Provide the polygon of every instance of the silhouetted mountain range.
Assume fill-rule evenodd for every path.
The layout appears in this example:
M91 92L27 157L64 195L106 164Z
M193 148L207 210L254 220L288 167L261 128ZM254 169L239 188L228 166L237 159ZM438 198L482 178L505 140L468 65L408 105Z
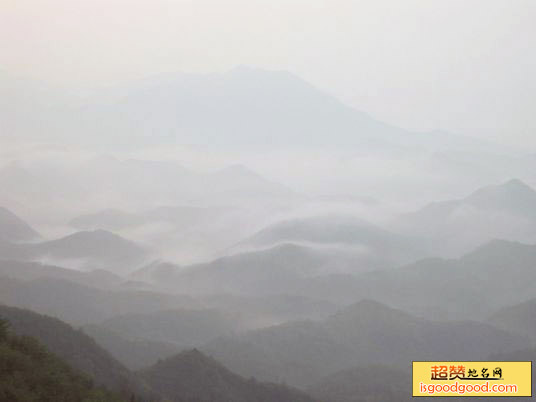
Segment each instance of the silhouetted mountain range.
M0 244L0 250L3 258L8 259L26 261L41 261L67 264L79 268L104 268L120 272L127 272L144 263L144 259L148 256L148 251L135 243L112 233L103 230L78 232L59 239L34 243L16 244L4 242Z
M215 340L202 348L232 370L244 375L253 375L261 380L282 381L299 387L309 386L323 377L344 369L359 365L384 364L407 367L415 360L480 360L496 350L515 350L528 344L528 340L520 336L516 336L487 324L466 321L439 322L422 319L372 301L361 301L320 322L304 321L293 322L249 332L243 335Z
M311 297L347 303L363 298L373 299L422 316L444 319L482 319L500 308L536 297L535 288L531 285L536 279L536 272L533 268L536 261L536 246L501 240L494 240L457 259L428 258L397 269L369 272L356 275L332 275L310 278L294 293Z
M182 267L167 263L157 263L151 264L134 273L132 278L138 278L149 281L166 289L188 293L230 293L254 296L276 294L283 294L300 286L304 279L328 273L339 272L355 272L371 270L375 268L373 258L363 257L359 251L344 248L305 246L287 243L260 250L242 253L220 258L210 262ZM363 260L369 260L369 266Z
M536 345L536 298L518 304L502 308L490 317L489 322L499 328L528 337Z
M5 260L0 262L0 276L15 279L22 281L37 280L43 278L53 278L66 280L74 283L91 287L108 289L120 287L125 280L121 277L108 271L102 270L80 271L72 269L32 262L14 261Z
M413 213L403 216L398 223L398 229L420 236L423 242L428 244L436 255L450 255L468 251L481 244L494 238L502 238L512 240L529 242L536 241L536 191L518 179L512 179L502 184L484 187L477 190L465 198L454 200L432 203Z
M182 307L198 307L200 304L185 296L173 295L141 290L119 289L114 290L104 289L81 285L67 280L50 277L45 277L33 280L23 281L2 277L0 284L0 302L19 307L31 309L43 314L54 316L74 325L81 325L100 322L113 316L130 313L143 313Z
M242 66L224 73L204 74L164 74L98 93L81 104L80 100L50 88L43 92L38 85L21 80L17 87L28 96L14 99L16 113L10 108L0 116L9 123L10 130L21 135L31 135L38 127L53 132L64 141L68 141L70 132L76 129L87 145L134 147L159 144L186 144L221 149L259 149L327 148L359 147L362 152L402 150L406 151L442 149L464 150L469 149L499 149L485 142L437 131L429 133L410 132L378 121L367 114L347 106L332 96L318 89L295 75L285 71L271 71ZM61 100L53 109L41 98L52 93Z

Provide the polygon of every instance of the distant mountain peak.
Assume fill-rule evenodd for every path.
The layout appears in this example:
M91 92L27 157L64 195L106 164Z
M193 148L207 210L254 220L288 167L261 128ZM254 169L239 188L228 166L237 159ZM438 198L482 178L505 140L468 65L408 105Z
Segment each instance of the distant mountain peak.
M531 187L518 179L513 179L501 184L488 186L477 190L466 198L462 200L480 208L492 209L507 210L514 214L528 216L536 217L536 191Z
M529 186L519 179L515 178L513 178L504 183L503 186L510 186L521 187L530 188Z
M111 239L120 240L125 240L121 236L117 235L112 232L102 229L97 229L93 230L83 231L76 232L65 237L78 238L105 238L111 240Z
M531 187L519 179L513 178L503 183L498 185L494 185L483 187L477 190L468 197L469 198L481 196L489 196L496 195L502 193L508 193L516 196L520 196L527 195L532 197L536 197L536 191Z
M533 194L536 194L536 192L534 189L524 182L518 179L514 178L504 183L501 187L508 189L511 191L515 191L519 192L521 191Z
M514 241L502 239L493 239L476 248L476 249L471 252L466 254L462 257L462 260L495 260L499 256L503 258L508 255L517 256L521 256L526 251L536 253L536 246Z
M263 401L294 402L313 402L312 398L301 392L282 385L263 383L246 379L232 372L216 360L202 353L196 349L192 349L180 353L172 357L162 360L141 372L142 377L153 387L167 397L174 398L181 398L181 400L229 400L259 402Z

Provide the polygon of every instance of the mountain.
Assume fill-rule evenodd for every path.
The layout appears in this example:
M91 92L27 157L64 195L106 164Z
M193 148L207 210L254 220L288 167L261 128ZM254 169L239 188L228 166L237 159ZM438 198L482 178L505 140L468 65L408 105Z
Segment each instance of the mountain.
M62 279L82 285L98 288L115 288L120 287L124 279L110 272L103 270L81 271L49 265L32 262L0 260L0 277L7 277L23 281L36 280L42 278L51 278Z
M343 273L328 274L324 271L331 266L311 254L301 255L301 246L277 246L271 249L237 255L187 268L164 263L157 263L147 267L135 274L169 290L216 293L225 291L244 297L263 295L263 297L278 297L282 294L292 295L311 300L326 301L335 305L351 304L361 299L372 299L427 318L481 320L501 308L536 297L536 291L532 285L536 280L536 246L502 240L493 240L456 259L428 258L395 269L377 270L353 274Z
M385 364L408 368L412 360L479 360L498 350L513 350L529 343L526 339L495 328L491 325L468 321L439 322L423 319L372 301L361 301L320 322L300 321L248 332L242 335L218 339L201 348L232 370L243 375L253 375L259 379L271 381L284 381L297 387L307 387L324 377L338 371L360 365Z
M382 267L407 263L425 255L424 251L419 249L419 245L410 238L388 231L351 216L335 215L323 215L303 218L299 218L277 222L261 230L242 242L237 248L244 247L265 247L280 243L291 243L321 245L338 245L342 247L353 247L361 252L360 262Z
M0 362L2 362L2 375L0 379L0 399L6 401L76 401L87 401L91 400L122 401L120 397L93 385L90 379L69 367L66 363L51 353L40 343L34 338L17 336L8 332L8 321L0 320Z
M97 189L101 189L105 194L112 191L139 197L143 200L152 199L151 205L172 205L189 204L195 199L217 196L222 202L244 197L251 199L260 199L264 197L275 198L283 197L291 198L296 196L291 190L282 185L269 180L261 176L242 165L235 165L208 172L199 172L188 169L174 161L157 161L137 159L130 159L120 160L113 157L102 156L88 160L76 169L76 173L84 182L94 184ZM204 204L211 205L210 198Z
M359 219L348 216L314 216L316 217L299 218L275 223L260 231L244 241L244 243L256 246L264 246L284 241L307 242L324 244L336 243L350 245L366 242L373 243L387 243L394 240L396 236Z
M40 315L31 311L5 306L0 306L0 317L9 321L11 330L19 336L29 336L34 337L44 344L50 352L57 356L75 369L89 376L96 384L129 396L128 391L144 395L150 394L148 388L122 365L114 359L90 337L57 319L48 316Z
M0 186L6 195L6 205L31 205L33 210L47 216L59 217L76 228L91 231L95 229L113 230L130 238L137 233L139 242L145 243L145 238L154 239L156 244L165 243L168 249L173 249L184 242L189 243L187 250L192 250L192 242L200 236L207 237L201 243L213 243L217 240L223 244L215 246L215 250L227 248L258 228L261 222L265 222L268 213L273 213L283 206L287 208L306 199L285 186L264 177L241 165L234 165L210 171L198 171L186 168L174 161L157 161L137 159L121 160L113 157L102 156L80 161L67 161L59 167L54 164L54 160L45 160L39 163L20 161L0 168ZM187 229L191 231L180 236Z
M313 402L312 398L300 391L281 385L259 382L252 378L248 380L231 372L215 360L194 349L194 350L185 351L173 357L160 361L153 366L140 372L141 376L155 389L172 401L181 402L193 401L206 402Z
M482 188L469 195L464 201L478 207L483 209L504 210L525 217L531 217L536 220L536 191L532 188L520 180L513 179L499 185L494 185Z
M198 303L194 302L191 298L179 295L173 295L142 290L133 290L120 287L114 290L106 289L100 289L75 283L68 280L51 277L44 277L32 280L23 281L0 276L0 303L31 309L43 314L54 316L74 325L82 325L100 322L114 316L131 313L146 313L169 309L198 307Z
M28 224L4 207L0 207L0 241L11 242L23 242L34 241L40 239L40 235L32 228Z
M412 215L416 218L445 219L456 212L456 210L465 206L471 206L483 210L498 210L525 217L530 217L536 220L536 212L533 210L536 205L536 191L520 180L516 179L512 179L499 185L493 185L481 188L475 191L466 197L461 199L434 203L424 207Z
M321 380L308 389L308 393L322 401L337 402L374 402L372 401L409 402L412 400L411 393L411 374L407 371L387 366L364 366L341 371L331 375Z
M137 244L112 233L102 230L77 232L59 239L29 244L18 244L0 243L0 249L4 258L8 259L28 261L34 261L38 260L59 262L83 268L109 268L115 271L124 272L132 270L143 263L149 252Z
M322 276L308 279L295 293L300 295L342 303L346 303L365 298L376 300L389 305L398 307L417 315L432 318L481 320L501 308L536 297L536 291L532 285L536 279L534 267L536 263L536 246L502 240L494 240L483 245L458 259L427 258L397 269L368 272L356 275L338 275Z
M532 342L536 344L536 298L519 304L503 308L492 315L488 322L499 328L528 337Z
M87 325L82 328L83 332L92 337L95 341L109 352L112 356L131 370L138 370L155 364L158 360L166 358L177 354L180 350L176 345L152 340L134 340L126 338L115 332L98 325Z
M110 232L101 230L78 232L60 239L42 243L38 246L43 254L52 258L71 259L88 258L88 265L105 265L120 266L127 270L131 269L142 262L148 252L135 243L125 239Z
M481 188L472 193L465 198L432 203L413 213L402 216L395 226L400 230L422 237L424 241L430 243L436 255L449 255L463 253L481 244L494 238L500 238L519 241L536 241L536 191L518 179L513 179L498 185L494 185ZM471 227L470 231L464 230L467 226Z
M167 263L155 263L145 267L133 274L134 278L142 278L158 285L165 289L188 293L216 294L225 293L253 296L260 296L290 293L302 284L303 279L323 274L344 271L358 272L373 269L359 258L363 255L353 250L334 247L310 247L293 244L280 244L270 248L237 254L216 259L210 262L180 267Z
M404 131L376 121L367 115L352 109L288 72L280 71L270 71L241 67L225 73L204 75L186 74L163 76L134 85L112 102L87 108L82 115L84 122L93 126L91 119L100 118L100 132L128 133L132 139L140 144L151 142L192 144L231 149L242 148L269 149L307 145L312 146L355 145L370 146L384 143L392 137L403 136ZM160 133L158 138L148 138L149 131ZM327 133L336 133L337 139L328 138Z
M11 99L0 115L0 119L9 123L7 131L31 138L45 130L66 143L74 141L70 133L77 129L77 141L86 140L84 144L107 148L111 146L136 147L151 145L184 144L236 151L242 149L267 150L297 148L355 149L361 152L378 150L389 151L413 151L441 149L464 151L468 149L496 150L500 148L485 142L437 131L425 133L410 132L378 121L367 114L347 106L334 97L287 71L272 71L244 66L240 66L226 72L206 74L169 73L150 77L123 85L95 92L92 96L84 98L26 79L17 79L0 73L0 85L6 83L6 99Z
M173 344L184 349L205 343L220 336L229 335L235 332L239 332L245 325L241 315L213 310L174 309L176 310L157 311L148 313L132 313L112 317L101 323L100 327L110 330L128 339L137 340L142 339Z
M18 336L29 336L37 338L54 355L48 355L46 351L30 339L9 337L7 341L3 321L0 327L0 354L12 363L4 373L12 377L3 376L0 380L0 395L24 395L45 392L41 385L46 382L48 393L52 389L57 389L54 401L83 400L76 396L62 398L62 394L73 395L87 394L108 401L121 399L106 391L93 388L89 380L71 371L62 361L88 377L98 385L110 389L127 398L150 400L225 402L257 401L264 402L300 402L313 402L312 398L300 391L281 385L258 382L254 379L247 380L231 372L219 363L196 350L186 351L163 360L137 373L131 372L115 360L91 338L81 331L75 329L57 319L14 307L0 306L0 317L10 323L12 332ZM34 371L38 366L40 370L38 377ZM62 382L58 382L58 378L65 378ZM13 378L12 383L5 380ZM9 400L27 400L14 398ZM27 359L20 355L27 354Z

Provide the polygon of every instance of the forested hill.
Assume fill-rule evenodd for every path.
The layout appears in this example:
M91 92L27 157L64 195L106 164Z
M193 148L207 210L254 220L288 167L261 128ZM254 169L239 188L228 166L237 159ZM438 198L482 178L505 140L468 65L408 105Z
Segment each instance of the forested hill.
M117 402L126 400L102 388L97 388L88 377L74 370L63 361L51 353L39 342L35 338L24 336L18 336L11 333L8 321L1 319L0 324L0 400L9 401L70 402L74 401L93 402L102 401Z
M105 387L128 397L133 394L145 399L151 396L149 389L133 374L101 347L90 337L81 331L74 329L69 325L55 318L38 314L28 310L4 306L0 306L0 318L8 321L10 325L10 331L14 334L20 336L27 336L35 338L45 346L49 351L74 369L84 374L93 380L96 385Z

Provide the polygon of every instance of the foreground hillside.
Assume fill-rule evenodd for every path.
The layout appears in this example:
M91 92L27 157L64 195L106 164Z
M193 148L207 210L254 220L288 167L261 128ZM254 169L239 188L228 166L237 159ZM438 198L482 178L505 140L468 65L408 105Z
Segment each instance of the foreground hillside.
M98 385L128 395L133 392L138 395L148 396L150 394L147 387L121 364L117 361L106 351L99 346L92 338L57 319L35 313L31 311L5 306L0 306L0 317L9 321L13 333L19 336L27 336L34 337L44 344L49 351L75 369L83 373L93 380Z
M108 389L125 398L149 402L168 401L185 402L314 402L313 398L303 392L283 385L259 382L253 378L247 379L232 372L215 360L195 350L179 353L138 372L132 372L120 364L95 342L92 338L57 319L18 308L0 306L1 327L0 334L0 364L6 364L5 368L12 377L0 376L0 400L13 401L85 401L110 401L121 400L119 396L109 393ZM35 399L24 394L33 380L39 385L27 392L42 392L47 398ZM8 319L14 335L7 337L5 324ZM41 389L48 380L51 388ZM33 365L38 368L37 374L31 370ZM97 390L92 384L104 388ZM64 376L66 380L60 381Z
M76 401L88 402L107 401L122 401L123 399L103 389L95 387L89 378L73 370L63 361L51 353L39 342L34 338L14 335L8 332L9 322L0 319L0 372L0 400L7 401L69 402Z

